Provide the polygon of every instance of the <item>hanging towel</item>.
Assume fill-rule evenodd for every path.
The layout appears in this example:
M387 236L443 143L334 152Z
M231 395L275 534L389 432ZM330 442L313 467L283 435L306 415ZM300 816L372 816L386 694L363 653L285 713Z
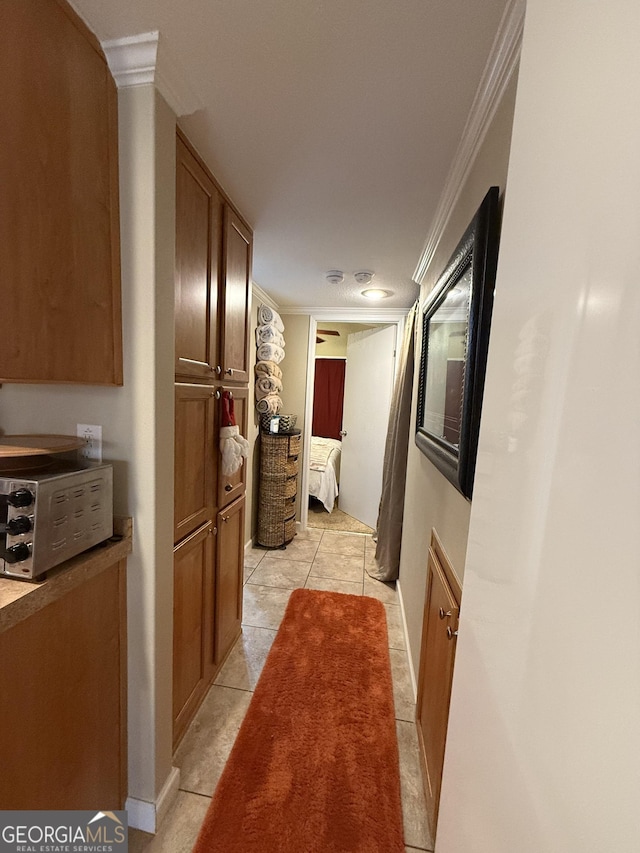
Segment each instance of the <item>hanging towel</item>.
M277 395L273 394L265 397L256 403L256 409L261 414L269 414L274 415L279 413L282 407L282 399Z
M262 376L258 378L255 383L256 398L261 399L266 396L273 393L280 394L282 391L282 382L275 377Z
M280 333L284 332L284 325L278 312L266 305L261 305L258 310L258 320L259 324L272 324Z
M219 446L222 457L222 474L229 476L237 472L243 463L244 458L247 458L249 451L249 443L240 433L235 421L233 394L227 390L222 392L222 424L219 435Z
M258 346L257 353L258 359L262 361L271 361L279 364L284 359L285 355L284 349L274 344L267 343L263 343Z
M272 343L284 348L285 342L283 335L272 325L261 325L256 328L256 345L259 346L263 343Z
M270 376L280 379L282 379L282 371L275 362L267 361L258 361L255 366L255 373L257 377Z

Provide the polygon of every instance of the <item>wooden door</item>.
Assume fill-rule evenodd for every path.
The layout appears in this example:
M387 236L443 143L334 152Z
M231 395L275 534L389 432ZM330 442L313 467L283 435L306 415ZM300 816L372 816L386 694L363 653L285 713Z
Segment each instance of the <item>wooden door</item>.
M175 392L174 529L174 542L178 542L187 535L213 517L215 501L215 488L217 472L218 451L214 444L214 418L216 390L207 385L176 384Z
M251 268L252 236L250 231L234 211L228 205L225 210L223 302L222 341L221 359L224 379L239 382L249 382L249 313L251 301Z
M420 659L418 697L416 716L428 813L431 830L434 837L436 830L454 664L459 612L460 588L454 571L434 530L428 561L428 572Z
M217 543L216 616L216 643L217 663L221 665L241 631L242 610L245 498L241 497L218 514L217 521L218 532Z
M84 580L26 618L0 633L1 686L0 691L0 750L3 784L0 788L0 810L51 809L95 809L97 803L111 810L123 809L127 795L126 686L126 565L123 560ZM41 849L36 843L31 849Z
M121 315L117 92L98 41L68 4L51 0L22 0L2 4L0 35L0 72L4 121L0 142L0 255L2 266L2 308L0 312L0 382L53 382L122 385L122 330Z
M178 135L176 154L176 244L175 267L175 320L176 376L215 378L220 372L217 354L217 322L221 245L223 200L213 180L182 137Z
M173 664L173 737L175 746L182 736L204 696L214 672L215 650L214 641L215 573L214 569L215 551L213 540L215 529L209 521L174 549Z
M223 508L245 493L246 485L247 467L251 460L245 459L241 467L236 473L229 475L223 474L221 465L218 466L217 493L218 508ZM247 387L243 388L224 386L220 389L222 393L227 392L232 394L233 398L236 422L242 436L247 437L249 402L249 392ZM220 426L221 406L221 400L217 403L218 415L218 423Z

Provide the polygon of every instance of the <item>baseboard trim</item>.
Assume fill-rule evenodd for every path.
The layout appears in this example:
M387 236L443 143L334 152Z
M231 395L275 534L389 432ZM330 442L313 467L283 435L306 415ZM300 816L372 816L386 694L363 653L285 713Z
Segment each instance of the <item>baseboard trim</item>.
M403 630L409 670L413 693L414 698L414 702L417 702L417 682L416 675L414 670L408 631L408 627L406 617L401 585L399 578L396 582L396 587L402 620Z
M130 797L126 801L125 806L128 816L128 826L148 833L155 834L163 818L171 807L178 795L180 776L179 768L172 767L163 787L155 802L151 802Z

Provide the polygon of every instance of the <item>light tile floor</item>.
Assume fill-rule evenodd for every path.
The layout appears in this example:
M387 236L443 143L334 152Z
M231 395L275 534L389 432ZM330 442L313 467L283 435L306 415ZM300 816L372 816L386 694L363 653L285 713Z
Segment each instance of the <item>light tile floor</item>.
M399 606L394 586L374 580L364 572L366 562L373 559L375 545L370 535L332 532L309 528L283 550L271 550L255 547L245 557L243 632L217 677L174 757L174 765L180 768L180 790L178 798L155 836L130 829L130 853L190 853L212 795L247 709L254 689L293 589L303 587L372 596L384 602L387 618L401 774L402 798L406 851L433 851L428 827L418 755L418 746L414 715L415 710Z

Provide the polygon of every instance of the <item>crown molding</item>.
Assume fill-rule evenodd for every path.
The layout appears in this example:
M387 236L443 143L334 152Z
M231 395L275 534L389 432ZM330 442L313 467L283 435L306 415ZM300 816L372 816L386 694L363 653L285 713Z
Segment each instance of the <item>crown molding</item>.
M364 322L391 322L396 323L407 315L409 309L357 308L339 307L319 307L315 306L299 307L281 306L278 310L281 315L309 315L317 320L327 322L355 322L360 319Z
M263 304L267 305L280 313L280 308L273 298L257 284L253 281L252 286L252 291L254 300L258 300Z
M519 61L525 12L525 0L509 0L504 12L486 64L457 150L444 187L428 237L412 278L421 285L455 206L501 100Z
M191 88L183 71L170 53L158 30L101 42L111 72L118 88L124 88L152 84L157 88L177 116L188 115L202 108L202 104Z

